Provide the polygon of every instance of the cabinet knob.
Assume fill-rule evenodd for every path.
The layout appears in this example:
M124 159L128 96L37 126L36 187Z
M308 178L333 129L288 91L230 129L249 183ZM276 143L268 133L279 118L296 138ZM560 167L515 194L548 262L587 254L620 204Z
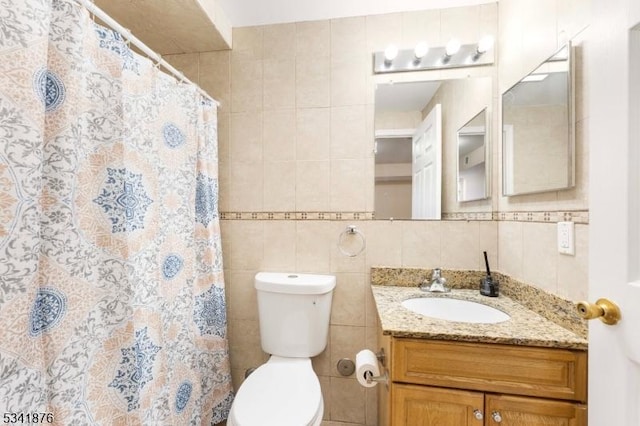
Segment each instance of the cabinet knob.
M502 418L499 412L495 411L492 414L492 418L494 422L499 423L503 422L502 421Z
M475 418L478 420L482 420L483 418L483 413L479 409L475 409L473 413Z

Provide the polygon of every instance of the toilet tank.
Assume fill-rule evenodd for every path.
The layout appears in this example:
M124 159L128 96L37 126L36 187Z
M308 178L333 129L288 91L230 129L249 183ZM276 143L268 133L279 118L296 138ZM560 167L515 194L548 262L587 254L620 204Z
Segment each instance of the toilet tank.
M333 290L336 284L336 276L328 275L261 272L255 275L255 286L257 294L261 341L262 349L268 354L286 357L312 357L321 353L326 348Z

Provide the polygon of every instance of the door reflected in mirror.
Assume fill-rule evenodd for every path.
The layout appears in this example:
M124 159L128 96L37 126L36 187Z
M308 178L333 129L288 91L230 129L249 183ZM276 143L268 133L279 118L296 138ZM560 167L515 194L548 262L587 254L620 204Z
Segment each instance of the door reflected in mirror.
M571 45L566 45L502 95L503 195L508 196L544 192L574 187L574 145L572 87L573 76L571 70Z
M488 115L486 107L458 130L457 201L464 202L486 199L489 191L487 183L488 159L488 151L487 147L488 135Z
M440 104L431 105L430 102L440 86L440 82L420 82L379 85L376 92L375 216L379 219L441 219L442 158L442 113Z

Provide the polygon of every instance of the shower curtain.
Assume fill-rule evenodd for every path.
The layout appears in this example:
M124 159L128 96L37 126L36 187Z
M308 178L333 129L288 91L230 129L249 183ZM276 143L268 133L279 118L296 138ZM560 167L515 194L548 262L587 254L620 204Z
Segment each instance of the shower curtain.
M152 62L134 53L117 33L94 23L86 9L71 0L0 0L0 417L2 423L37 423L68 425L211 425L226 419L232 400L218 206L216 105L200 96L194 86L182 84L158 70Z

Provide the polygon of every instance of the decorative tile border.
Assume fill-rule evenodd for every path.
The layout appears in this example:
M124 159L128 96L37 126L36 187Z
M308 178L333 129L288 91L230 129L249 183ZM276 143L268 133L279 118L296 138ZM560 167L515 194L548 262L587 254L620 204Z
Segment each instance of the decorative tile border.
M570 221L580 224L589 224L589 212L585 210L576 210L574 211L497 212L466 212L442 213L442 219L449 221L503 221L526 222L553 223L564 221ZM376 218L374 212L220 212L220 220L326 220L330 221L343 220L372 220Z
M497 216L497 218L493 220L502 221L531 222L553 223L565 221L570 221L581 224L589 224L589 210L576 210L568 211L547 211L525 212L498 212L493 214Z
M531 285L520 281L500 272L493 272L492 276L500 282L500 293L506 296L560 326L586 339L588 334L586 321L579 317L573 302L562 298ZM413 268L371 267L371 285L387 285L409 287L416 286L425 279L429 279L433 269ZM467 270L453 270L443 269L442 273L451 288L462 289L478 289L480 281L485 275L485 271Z
M442 215L442 220L455 221L457 220L462 221L489 221L496 220L495 213L491 212L455 212L451 213L445 212Z
M220 219L223 220L325 220L329 221L346 220L372 220L374 215L373 212L220 212Z

